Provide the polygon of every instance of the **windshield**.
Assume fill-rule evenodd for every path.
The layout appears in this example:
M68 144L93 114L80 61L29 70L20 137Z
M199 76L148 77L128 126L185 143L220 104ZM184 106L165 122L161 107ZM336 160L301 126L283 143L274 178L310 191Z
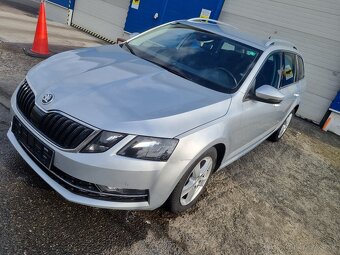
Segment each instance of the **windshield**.
M160 66L173 73L201 85L214 90L226 93L231 93L236 91L246 77L260 55L261 51L252 47L219 35L182 24L170 24L146 33L124 44L131 53Z

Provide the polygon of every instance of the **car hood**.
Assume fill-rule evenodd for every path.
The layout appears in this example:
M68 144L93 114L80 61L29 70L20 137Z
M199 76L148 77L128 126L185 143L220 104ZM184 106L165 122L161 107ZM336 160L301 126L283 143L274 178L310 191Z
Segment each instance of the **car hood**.
M118 46L102 46L65 52L54 56L40 63L29 71L26 78L36 96L36 104L46 111L55 110L60 111L100 129L133 134L164 137L173 137L225 115L229 107L231 99L230 95L211 90L171 73L160 67L147 61L135 56ZM47 94L53 94L54 98L49 104L42 104L42 97Z

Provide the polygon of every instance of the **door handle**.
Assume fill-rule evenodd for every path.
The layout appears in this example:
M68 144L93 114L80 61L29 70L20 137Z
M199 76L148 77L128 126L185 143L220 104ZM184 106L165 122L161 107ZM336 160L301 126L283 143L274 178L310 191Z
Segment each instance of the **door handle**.
M298 93L294 93L294 96L297 97L300 95Z
M155 20L158 19L159 15L157 11L154 15L154 17L153 17Z

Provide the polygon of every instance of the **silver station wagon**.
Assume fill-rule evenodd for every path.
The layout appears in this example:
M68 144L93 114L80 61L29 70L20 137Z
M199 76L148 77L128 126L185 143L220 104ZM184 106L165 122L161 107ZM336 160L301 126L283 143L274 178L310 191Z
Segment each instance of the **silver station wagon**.
M11 101L12 125L7 135L14 147L35 172L65 199L77 203L96 207L116 209L154 209L164 205L173 212L183 211L193 206L203 192L211 175L242 156L266 139L277 141L282 137L300 103L300 95L305 85L303 60L295 46L286 41L272 39L263 41L254 38L229 25L216 21L196 18L168 23L140 34L121 44L75 50L55 55L32 68L13 94Z

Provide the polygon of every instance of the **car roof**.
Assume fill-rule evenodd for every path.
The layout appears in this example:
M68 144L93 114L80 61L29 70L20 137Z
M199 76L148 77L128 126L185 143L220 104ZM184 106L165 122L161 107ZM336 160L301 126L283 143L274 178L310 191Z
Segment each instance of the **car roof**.
M276 39L261 39L257 37L241 31L237 28L229 24L210 19L194 18L195 19L183 20L178 21L179 23L187 25L214 33L243 43L258 49L264 51L275 44L275 46L280 45L285 46L289 46L297 50L297 48L290 42L284 40Z

